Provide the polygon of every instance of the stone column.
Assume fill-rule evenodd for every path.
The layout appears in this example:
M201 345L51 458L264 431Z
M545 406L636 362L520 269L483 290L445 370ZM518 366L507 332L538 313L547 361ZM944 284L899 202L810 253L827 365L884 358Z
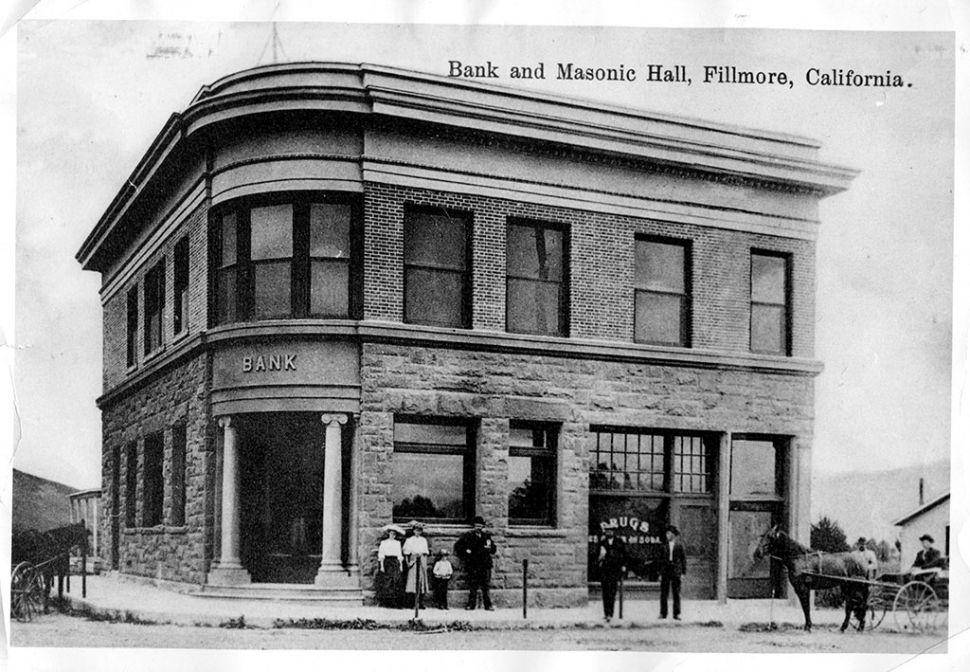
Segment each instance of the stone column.
M326 428L324 452L323 518L322 535L322 556L321 565L315 580L316 585L326 585L331 583L331 577L337 573L345 574L341 557L342 545L342 426L346 424L348 419L345 414L325 414L320 417Z
M223 431L223 469L222 473L221 532L220 558L214 565L208 577L208 583L219 585L229 585L251 583L251 577L248 571L241 565L239 556L240 546L240 515L237 434L236 429L232 424L232 416L224 416L219 419L219 425Z

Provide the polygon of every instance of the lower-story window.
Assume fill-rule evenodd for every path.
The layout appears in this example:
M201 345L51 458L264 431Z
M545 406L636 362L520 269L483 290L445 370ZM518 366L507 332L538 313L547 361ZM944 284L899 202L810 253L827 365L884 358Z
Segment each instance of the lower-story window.
M406 418L396 420L394 430L394 452L392 462L392 512L394 520L405 521L413 519L442 522L463 522L469 519L472 511L474 472L474 429L468 422L421 418Z
M555 521L556 462L558 438L558 427L531 423L511 422L510 428L508 468L509 472L509 522L513 525L553 525Z
M161 431L147 436L144 443L143 492L143 515L142 526L149 527L162 524L163 520L164 489L163 470L164 436Z
M125 450L126 471L125 486L125 526L131 528L136 527L137 523L137 493L138 471L138 444L135 440L127 444Z

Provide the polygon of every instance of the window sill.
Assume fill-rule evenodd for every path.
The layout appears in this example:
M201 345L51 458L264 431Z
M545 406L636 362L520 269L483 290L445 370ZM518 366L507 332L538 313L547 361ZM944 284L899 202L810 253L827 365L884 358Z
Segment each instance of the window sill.
M184 329L179 332L174 334L172 340L172 344L174 345L182 341L188 337L189 333L189 329Z
M143 360L143 364L147 364L163 355L166 349L165 345L161 345L156 348L150 352L145 354Z
M505 533L506 537L517 538L565 538L569 536L569 531L549 526L531 525L516 525L510 524Z
M139 367L139 365L137 362L127 366L126 371L126 375L129 375L137 371Z
M147 535L157 535L168 534L183 535L187 533L189 529L188 526L170 526L159 524L159 525L148 527L125 527L122 534L129 535L134 535L138 534Z

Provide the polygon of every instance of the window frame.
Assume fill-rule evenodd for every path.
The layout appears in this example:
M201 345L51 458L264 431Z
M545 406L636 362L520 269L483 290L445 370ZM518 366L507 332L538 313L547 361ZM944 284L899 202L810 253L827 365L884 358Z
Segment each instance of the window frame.
M633 334L634 342L643 344L690 348L692 343L692 307L693 299L692 295L693 245L691 240L649 235L639 235L635 236L634 247L633 306L634 304ZM679 293L638 287L636 279L637 261L636 247L640 242L679 247L683 248L683 292ZM681 298L679 341L659 341L640 338L637 329L638 299L639 294L646 294L664 296L676 296Z
M188 330L188 296L190 277L189 238L186 234L176 242L173 251L173 334L178 335Z
M126 337L126 364L128 368L132 368L136 366L138 362L138 357L139 343L138 339L139 331L139 288L136 282L127 292L126 305L126 316L127 320Z
M210 258L210 326L214 327L232 324L297 319L360 319L362 311L363 265L362 261L363 233L362 203L359 195L341 192L286 192L235 199L214 208L210 216L209 240ZM350 207L350 222L348 236L349 254L347 258L310 258L310 213L312 205L346 205ZM252 260L251 213L256 208L291 205L290 233L292 244L292 256L263 260ZM348 267L346 292L347 308L346 313L318 314L312 312L312 263L319 259L330 261L339 260ZM289 310L281 316L256 317L256 268L261 265L282 263L286 259L289 265ZM228 215L234 215L236 253L232 263L223 263L223 228ZM230 271L234 272L236 287L235 305L230 310L221 303L222 279Z
M569 337L570 273L570 228L568 224L557 222L516 217L508 217L506 223L506 277L505 328L508 333L514 333L545 336L562 337ZM537 231L551 230L559 232L562 238L560 263L561 277L559 281L554 281L514 274L510 267L508 249L510 239L509 230L514 226L533 229ZM510 311L511 304L508 298L512 294L510 286L512 281L538 283L548 285L556 284L559 288L557 305L558 315L558 328L556 332L534 331L513 326Z
M446 328L470 329L472 321L472 284L473 266L472 247L474 228L474 216L472 212L457 210L435 206L405 204L402 231L403 248L402 252L403 270L403 294L402 298L404 323ZM417 214L436 215L460 221L464 232L463 269L457 270L409 262L407 254L407 232L410 218ZM461 302L459 323L454 324L434 323L415 319L410 315L408 306L409 286L413 279L411 271L418 271L459 276L461 280L460 298Z
M561 425L554 423L517 420L511 420L509 426L510 434L509 457L525 457L545 459L550 461L547 507L548 511L546 516L541 518L513 518L511 505L512 489L508 494L508 521L510 526L533 526L556 527L558 518L559 442L561 431ZM529 430L543 433L545 446L528 447L511 445L511 430Z
M589 430L594 437L594 445L590 452L589 491L598 494L612 494L661 498L710 498L715 496L717 485L716 470L720 445L720 437L717 433L711 432L639 427L616 427L604 425L592 425ZM632 472L638 475L638 483L633 487L628 487L623 483L613 484L615 474L631 474L630 469L608 469L604 472L598 469L598 457L605 453L600 448L600 437L604 435L623 435L628 442L630 437L637 437L637 449L634 453L627 449L616 451L612 447L607 454L612 455L622 454L626 463L626 455L636 455L638 467L643 465L641 455L659 456L661 463L661 472L654 469L637 469ZM701 491L677 489L677 477L698 475L676 470L677 440L698 439L703 448L707 471L702 474L706 478L705 489ZM640 474L648 474L652 483L659 473L662 483L660 489L646 489L639 487ZM644 437L661 440L661 451L652 450L644 454L639 448ZM594 487L593 475L605 472L608 487ZM610 464L617 464L611 457ZM656 460L652 458L650 464L655 464Z
M398 516L394 514L396 492L391 491L392 520L399 523L414 520L435 524L465 524L470 522L475 514L476 480L476 447L478 428L478 422L472 419L429 416L395 415L394 425L403 424L431 426L455 426L464 428L466 441L462 450L456 446L394 441L392 455L392 484L393 482L393 454L397 453L451 455L461 455L463 459L462 472L462 499L463 515L457 518L442 517Z
M164 257L147 271L143 282L144 287L143 342L145 358L162 348L164 344L164 316L166 299L165 284L166 275L165 270L165 259Z
M148 528L164 524L164 483L165 443L163 430L146 435L143 444L142 493L142 527Z
M791 356L792 349L792 257L790 253L755 248L751 250L749 266L749 349L752 353L781 356ZM781 260L784 265L784 298L783 303L777 303L762 301L756 301L754 295L754 266L756 257L761 257ZM754 327L756 307L781 307L783 313L780 327L783 331L781 339L781 351L771 350L755 347L755 331Z

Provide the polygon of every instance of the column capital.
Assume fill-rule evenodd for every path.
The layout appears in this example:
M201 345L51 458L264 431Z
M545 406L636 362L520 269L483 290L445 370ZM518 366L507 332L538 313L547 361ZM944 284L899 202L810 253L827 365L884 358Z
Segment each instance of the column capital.
M232 422L232 416L226 415L222 416L218 416L217 421L219 426L224 429L230 427Z
M348 422L348 416L345 414L321 414L321 420L324 425L329 425L335 422L342 426Z

